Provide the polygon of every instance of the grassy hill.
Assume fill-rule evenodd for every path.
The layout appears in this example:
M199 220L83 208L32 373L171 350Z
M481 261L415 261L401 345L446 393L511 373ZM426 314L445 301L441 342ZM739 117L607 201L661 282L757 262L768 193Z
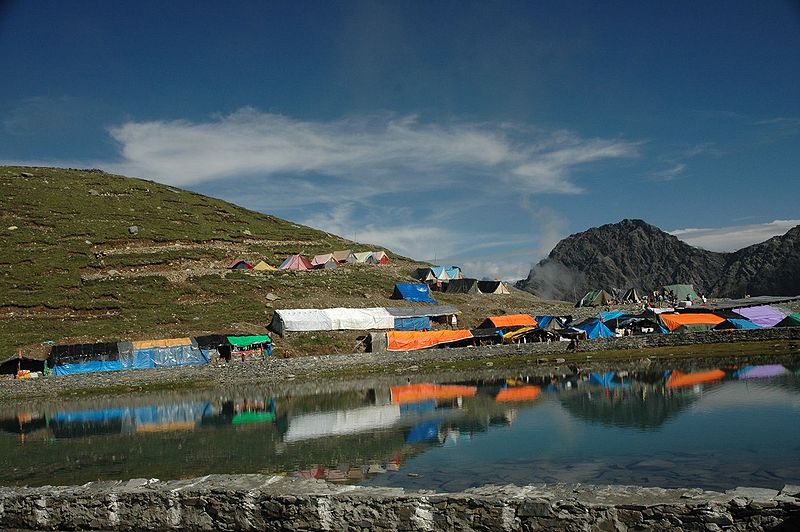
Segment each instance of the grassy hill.
M223 332L261 332L276 308L365 307L403 304L388 299L395 282L404 280L419 263L390 253L390 266L349 265L332 271L286 272L240 272L225 269L231 259L265 260L276 267L287 255L300 252L310 255L342 249L369 250L377 247L354 243L338 236L242 208L217 199L144 180L108 174L101 171L48 168L0 167L0 336L0 360L12 355L19 346L29 354L44 352L47 340L59 343L186 336ZM437 297L464 310L467 327L488 314L528 310L537 299L516 289L511 296L442 295ZM307 334L276 342L277 354L284 355L354 351L356 334ZM131 225L139 227L135 235L128 232ZM268 293L280 298L271 302Z

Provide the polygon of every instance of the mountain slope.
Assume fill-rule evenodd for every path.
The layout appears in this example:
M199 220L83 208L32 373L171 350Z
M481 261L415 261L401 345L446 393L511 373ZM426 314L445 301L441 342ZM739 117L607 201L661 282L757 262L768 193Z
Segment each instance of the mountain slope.
M782 236L732 253L716 253L693 247L641 220L625 220L615 224L609 224L572 235L559 242L547 257L531 269L528 278L519 282L518 287L543 297L574 301L591 288L636 288L642 290L651 290L665 284L678 283L691 283L699 293L725 297L739 297L747 293L754 295L767 294L778 295L799 293L797 279L800 274L800 246L798 242L799 227Z

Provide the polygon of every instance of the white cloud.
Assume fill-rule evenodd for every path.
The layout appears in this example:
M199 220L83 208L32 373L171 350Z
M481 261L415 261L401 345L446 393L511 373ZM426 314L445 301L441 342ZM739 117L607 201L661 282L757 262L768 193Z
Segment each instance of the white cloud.
M114 168L119 172L138 175L182 186L250 175L270 177L289 175L331 185L369 182L369 188L378 194L384 186L429 189L458 184L466 176L479 176L515 184L531 192L576 193L581 188L569 179L576 166L597 161L637 155L636 144L620 140L584 139L567 132L526 132L535 138L517 139L521 131L502 124L423 124L415 116L403 117L372 116L328 121L306 121L244 108L226 116L220 116L205 122L173 121L129 122L108 130L120 146L122 159Z
M671 234L691 245L713 251L727 252L734 251L753 244L762 242L772 237L784 234L790 229L800 224L800 220L775 220L768 223L734 226L718 228L687 228L670 231Z
M677 163L669 168L662 170L653 172L649 175L655 180L660 181L670 181L676 178L686 170L686 164L682 163Z

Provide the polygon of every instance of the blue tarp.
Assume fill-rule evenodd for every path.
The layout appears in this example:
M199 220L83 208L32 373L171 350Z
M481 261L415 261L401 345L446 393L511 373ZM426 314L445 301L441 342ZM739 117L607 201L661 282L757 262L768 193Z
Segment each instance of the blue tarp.
M763 328L758 325L748 320L744 319L738 319L730 318L726 321L728 321L737 329L758 329Z
M442 274L445 273L445 268L441 266L434 266L430 268L435 277L439 280L443 279L442 278Z
M620 311L605 311L598 314L602 321L607 321L612 320L624 316L626 312Z
M58 376L73 374L138 369L148 369L152 368L207 364L209 361L208 350L201 350L195 345L182 345L182 346L136 349L126 352L120 351L118 360L96 360L79 363L60 364L52 368L54 374Z
M536 315L535 319L539 328L544 329L548 327L551 322L555 320L556 325L560 328L564 326L563 319L557 316L549 315Z
M461 268L457 266L450 266L445 269L447 275L449 279L454 279L458 278L459 274L461 274Z
M406 443L415 443L438 440L439 421L427 421L429 422L420 423L412 427L411 431L406 438Z
M392 297L395 299L403 299L411 301L431 303L436 303L436 301L431 297L428 285L417 283L397 283Z
M426 316L423 317L395 318L394 329L402 331L412 331L431 330L431 325L430 318Z
M573 326L586 332L589 339L601 338L609 338L615 336L600 320L596 319Z

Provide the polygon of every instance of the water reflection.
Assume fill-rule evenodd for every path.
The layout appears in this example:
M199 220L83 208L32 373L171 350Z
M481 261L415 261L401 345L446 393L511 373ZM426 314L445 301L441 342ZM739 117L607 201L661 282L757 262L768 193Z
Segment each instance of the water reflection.
M643 372L612 371L535 377L518 376L447 383L417 383L315 396L274 395L262 389L240 390L211 397L198 392L112 401L105 404L48 405L0 411L0 482L7 484L76 484L98 479L155 478L182 478L215 473L280 473L339 482L454 489L491 482L605 482L717 487L726 483L775 486L800 479L800 378L797 367L772 365ZM715 474L726 466L728 474Z

